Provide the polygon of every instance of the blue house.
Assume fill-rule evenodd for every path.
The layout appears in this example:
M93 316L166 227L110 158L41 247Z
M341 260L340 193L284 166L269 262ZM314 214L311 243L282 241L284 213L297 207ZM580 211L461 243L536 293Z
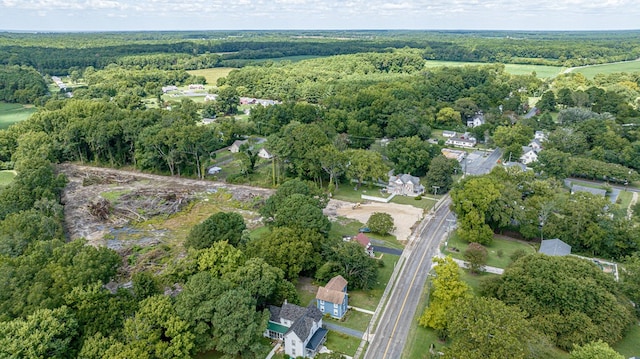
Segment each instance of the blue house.
M341 319L347 311L348 307L347 281L341 276L339 275L334 277L323 287L319 287L316 297L316 307L324 314L328 314L334 318Z

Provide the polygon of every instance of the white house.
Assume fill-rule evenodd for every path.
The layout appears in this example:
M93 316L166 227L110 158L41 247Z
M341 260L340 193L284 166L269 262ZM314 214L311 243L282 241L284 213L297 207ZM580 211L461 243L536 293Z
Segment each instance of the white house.
M258 153L258 157L265 159L269 159L273 158L273 156L267 149L263 148L261 148Z
M477 142L475 138L471 137L466 137L463 136L459 137L453 137L448 139L444 144L458 147L471 148L476 146Z
M292 358L303 357L313 358L317 353L326 339L327 330L322 327L323 314L313 303L306 307L302 307L289 303L285 300L284 304L280 307L274 306L269 306L270 316L267 328L264 333L265 337L282 340L284 347L284 352Z
M390 175L387 189L388 193L393 194L405 195L410 196L416 196L423 193L425 189L420 183L420 179L418 177L412 176L409 174L401 174L397 176Z
M240 149L240 145L241 146L249 141L247 140L237 140L233 142L233 144L229 147L229 151L230 151L233 153L238 153Z
M457 133L454 131L444 130L442 134L443 137L450 138L455 137Z
M528 146L522 146L523 153L521 157L520 156L520 160L523 164L527 165L538 160L538 155L536 151L532 148Z
M538 152L542 150L542 142L539 140L534 138L528 145L528 147L532 148L534 151Z
M486 123L484 116L482 112L477 112L473 117L467 120L467 127L477 127L482 125Z
M534 136L534 138L542 142L543 140L544 142L547 138L546 134L542 131L535 131Z

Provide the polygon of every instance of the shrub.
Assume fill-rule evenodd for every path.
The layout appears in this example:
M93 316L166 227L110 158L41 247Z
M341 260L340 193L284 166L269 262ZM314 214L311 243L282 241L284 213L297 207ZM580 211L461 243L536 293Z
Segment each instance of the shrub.
M385 235L391 232L395 229L393 219L390 214L378 212L374 212L370 217L367 223L367 227L369 227L372 232L380 234Z

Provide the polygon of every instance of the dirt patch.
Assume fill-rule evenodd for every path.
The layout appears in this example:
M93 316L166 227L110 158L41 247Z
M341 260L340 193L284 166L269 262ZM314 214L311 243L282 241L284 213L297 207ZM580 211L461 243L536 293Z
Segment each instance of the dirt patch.
M375 212L381 212L390 214L393 218L396 229L392 234L399 240L404 241L408 239L411 234L412 230L416 223L422 219L423 214L423 210L409 205L404 205L392 203L363 203L359 208L353 209L353 203L342 201L331 200L327 208L331 207L330 213L334 211L336 215L345 217L357 220L363 223L367 222L371 214Z
M85 238L90 244L120 250L134 246L149 246L164 242L167 236L167 230L150 225L143 229L131 227L133 224L159 217L171 221L170 216L177 213L193 202L208 200L211 194L220 193L227 194L216 199L228 202L231 209L231 202L241 203L245 208L251 208L272 194L273 190L202 180L198 180L154 175L137 172L66 164L58 166L59 171L67 176L69 182L63 192L62 201L65 206L65 220L66 230L70 239ZM103 213L105 206L109 209L107 214ZM129 239L125 244L123 238Z

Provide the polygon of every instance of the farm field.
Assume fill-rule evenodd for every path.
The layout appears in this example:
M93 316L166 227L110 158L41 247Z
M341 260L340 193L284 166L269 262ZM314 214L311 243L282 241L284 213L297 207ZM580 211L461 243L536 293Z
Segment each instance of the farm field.
M539 65L509 64L505 64L505 70L509 73L515 75L531 74L534 70L538 78L547 78L554 77L563 71L562 67ZM492 63L476 62L467 62L445 61L439 61L429 60L425 62L427 67L454 66L471 66L488 65Z
M623 72L640 72L640 60L636 60L634 61L622 62L588 66L574 69L572 72L582 73L586 78L593 79L595 75L600 74L607 74Z
M25 120L31 116L36 110L35 106L30 105L26 106L19 104L8 103L0 102L0 129L4 129L15 123Z
M193 70L187 71L189 74L197 76L203 76L207 80L207 84L215 86L219 78L226 77L234 68L219 67L219 68L202 69L198 70Z

